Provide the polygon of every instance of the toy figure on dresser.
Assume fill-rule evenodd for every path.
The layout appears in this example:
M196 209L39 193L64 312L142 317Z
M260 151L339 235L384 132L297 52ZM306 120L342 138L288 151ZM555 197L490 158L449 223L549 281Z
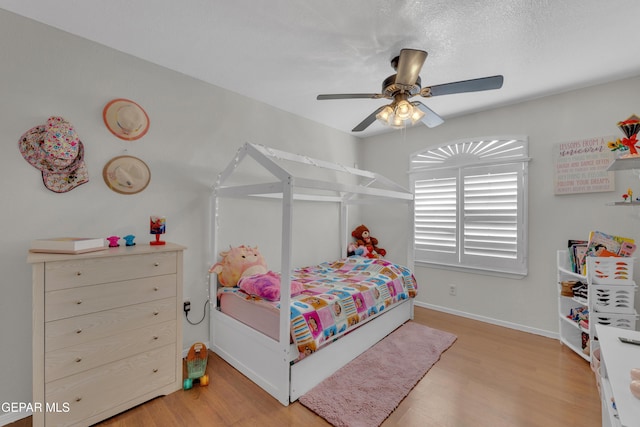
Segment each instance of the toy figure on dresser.
M130 234L123 237L123 238L125 241L126 246L133 246L137 243L134 242L135 236Z
M369 258L383 258L386 254L386 250L377 246L378 240L370 235L369 229L364 225L360 225L353 230L351 234L356 240L354 247L351 244L349 248L348 256L357 255ZM351 249L355 249L352 252ZM362 252L359 255L358 252Z
M118 247L120 246L118 242L119 242L120 237L118 236L112 236L105 238L107 239L109 243L109 247Z
M155 235L155 241L151 241L149 245L163 245L167 242L160 240L160 235L165 234L166 230L166 218L159 216L150 216L150 234Z

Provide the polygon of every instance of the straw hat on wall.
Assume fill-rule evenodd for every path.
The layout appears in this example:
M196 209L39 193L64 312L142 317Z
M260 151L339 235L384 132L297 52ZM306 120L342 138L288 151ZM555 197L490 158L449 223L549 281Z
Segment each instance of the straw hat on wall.
M111 101L104 107L103 113L103 117L105 124L110 131L118 138L130 141L137 140L146 134L149 128L149 117L143 108L133 101L127 99L119 98Z

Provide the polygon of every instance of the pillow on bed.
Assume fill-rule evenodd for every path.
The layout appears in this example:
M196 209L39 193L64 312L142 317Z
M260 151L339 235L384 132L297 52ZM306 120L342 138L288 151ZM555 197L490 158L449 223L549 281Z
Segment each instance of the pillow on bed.
M238 282L238 286L245 292L251 295L255 295L270 301L278 301L280 298L280 275L271 271L270 271L265 274L259 274L243 278ZM291 295L294 296L299 294L304 290L303 286L300 282L292 281L291 284Z

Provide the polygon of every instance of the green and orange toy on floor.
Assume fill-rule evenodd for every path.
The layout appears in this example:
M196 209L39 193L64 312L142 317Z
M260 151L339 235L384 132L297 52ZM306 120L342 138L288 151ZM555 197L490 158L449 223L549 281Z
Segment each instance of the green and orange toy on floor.
M194 380L199 382L201 386L207 386L209 382L209 378L206 372L206 370L208 355L207 347L202 342L197 342L191 346L186 358L187 372L187 378L184 379L183 386L183 390L192 389Z

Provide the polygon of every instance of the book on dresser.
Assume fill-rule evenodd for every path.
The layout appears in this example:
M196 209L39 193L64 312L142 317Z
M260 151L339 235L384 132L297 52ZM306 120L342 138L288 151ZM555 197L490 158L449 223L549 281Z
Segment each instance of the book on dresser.
M75 254L97 251L107 249L104 238L88 237L56 237L58 238L40 239L32 241L30 250L31 252L50 253Z

